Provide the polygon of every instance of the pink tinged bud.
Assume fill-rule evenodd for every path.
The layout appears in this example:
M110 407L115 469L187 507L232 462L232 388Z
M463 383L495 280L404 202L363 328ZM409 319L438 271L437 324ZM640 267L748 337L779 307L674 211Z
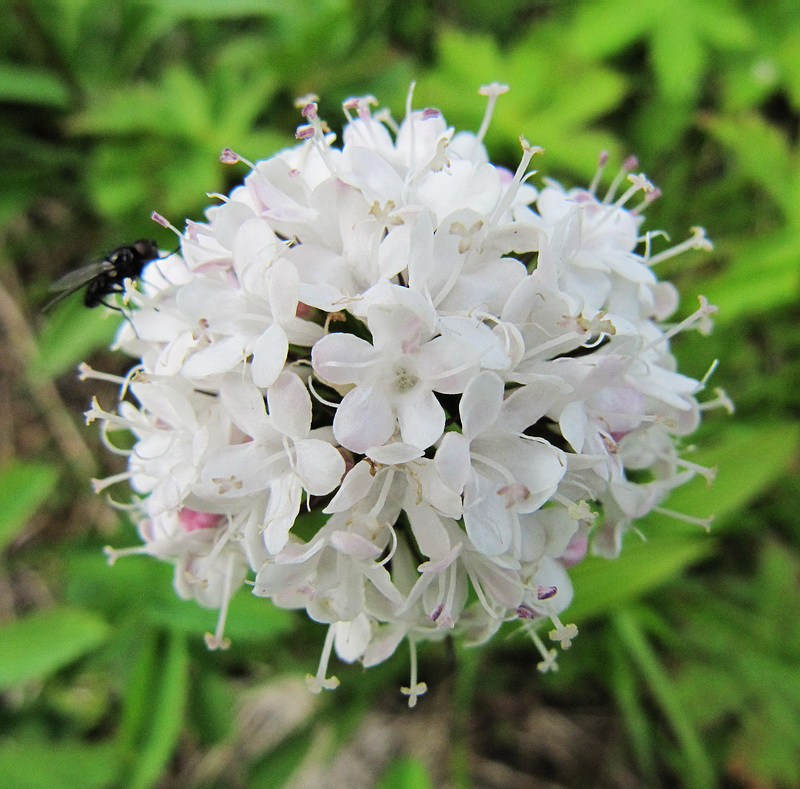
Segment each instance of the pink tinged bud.
M553 586L543 586L539 585L537 588L537 600L546 600L550 599L556 595L557 591L557 587Z
M298 302L296 310L296 317L304 319L309 319L313 316L315 308L301 302Z
M220 161L225 164L232 164L236 163L240 160L240 156L231 149L226 147L222 151L220 155Z
M345 461L345 469L343 477L355 466L355 460L353 454L348 450L343 447L339 446L336 448L339 453Z
M562 565L568 569L578 564L585 558L588 547L588 539L586 535L576 534L570 541L561 557L559 559Z
M214 513L198 511L188 508L182 508L178 513L178 517L181 528L188 533L201 529L216 528L224 518L224 516Z
M170 227L170 223L161 215L157 212L153 211L151 215L151 219L156 222L163 227L168 228Z

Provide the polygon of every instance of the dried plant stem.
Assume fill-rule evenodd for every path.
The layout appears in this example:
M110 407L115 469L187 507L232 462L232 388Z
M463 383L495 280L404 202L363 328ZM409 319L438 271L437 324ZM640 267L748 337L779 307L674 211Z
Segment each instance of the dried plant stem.
M63 456L78 477L84 478L96 474L96 463L92 452L82 438L54 383L49 379L32 373L33 363L39 355L33 333L20 307L4 285L0 282L0 324L6 337L10 351L16 355L22 371L22 377L33 401L41 413L50 432L60 449Z

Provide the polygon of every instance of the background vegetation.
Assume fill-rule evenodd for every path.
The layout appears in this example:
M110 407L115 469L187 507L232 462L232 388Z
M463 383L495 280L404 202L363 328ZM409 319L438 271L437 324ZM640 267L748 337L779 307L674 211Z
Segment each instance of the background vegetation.
M794 787L800 783L800 488L797 484L797 418L800 407L800 5L796 0L750 3L743 0L548 2L476 0L19 0L0 4L0 455L0 783L12 789L335 786L405 789L428 787ZM647 223L680 239L701 223L718 246L712 256L692 253L664 264L659 274L679 282L687 315L701 292L721 308L712 337L682 337L675 345L684 370L699 378L718 357L714 381L733 397L738 414L710 413L697 438L696 460L720 468L711 489L700 480L677 493L666 506L698 516L717 514L712 533L660 515L640 524L648 543L631 534L619 561L589 560L575 569L576 601L568 616L582 631L556 676L538 676L533 646L512 634L479 651L437 646L422 652L422 670L431 689L415 712L407 711L398 690L407 669L402 654L377 669L336 666L342 687L320 698L307 695L301 678L315 667L323 629L244 593L234 601L228 653L207 653L201 636L215 616L173 596L169 568L140 557L106 567L101 547L135 543L133 528L90 491L88 479L119 469L80 419L96 386L77 383L74 368L84 358L103 371L124 370L128 361L106 351L116 322L73 299L42 316L48 282L113 247L145 235L171 249L174 238L148 220L154 209L181 225L184 217L201 218L207 192L225 191L244 174L217 161L223 145L256 160L289 143L298 119L291 100L313 90L334 127L345 97L371 92L401 116L409 80L418 79L415 106L437 105L457 127L477 129L483 109L477 86L496 80L508 83L487 140L495 159L514 166L520 132L547 150L538 168L570 185L587 182L602 147L618 160L632 152L663 193ZM112 388L98 393L110 405Z

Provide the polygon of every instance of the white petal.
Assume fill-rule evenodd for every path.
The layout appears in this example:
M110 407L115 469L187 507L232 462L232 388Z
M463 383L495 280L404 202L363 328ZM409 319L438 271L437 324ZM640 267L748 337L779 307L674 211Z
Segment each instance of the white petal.
M223 405L233 422L246 434L258 440L267 441L273 433L269 425L264 398L260 390L250 382L242 379L234 374L224 378L220 387L220 397Z
M452 432L447 432L442 439L434 459L435 467L443 483L456 493L461 494L468 479L471 470L470 449L470 441L468 437L460 433Z
M286 361L288 350L288 338L283 328L277 324L272 324L257 338L253 346L252 377L255 384L260 387L267 387L273 384L283 368Z
M369 448L379 446L387 442L395 431L396 423L395 417L388 399L378 390L359 387L347 393L338 407L333 423L334 435L340 444L353 452L364 454Z
M336 448L326 442L313 439L306 439L296 444L296 470L303 482L303 487L312 495L324 495L332 491L341 481L345 471L345 463L343 458Z
M182 374L188 378L202 378L229 371L244 359L244 338L240 336L232 336L213 341L210 346L194 353L183 363Z
M327 514L341 512L350 508L367 494L371 488L375 478L371 464L366 461L360 461L346 474L338 491L323 512Z
M369 644L371 636L371 626L369 620L365 614L361 613L356 618L349 622L339 622L335 625L336 629L334 641L334 646L338 657L346 662L351 663L358 659L363 655Z
M311 425L312 410L310 396L303 381L294 373L286 371L282 373L267 391L267 402L270 419L275 429L296 441L300 441L308 435Z
M397 399L397 416L403 441L423 449L433 445L441 436L444 430L445 422L445 413L442 407L432 392L418 387L416 391Z
M371 344L351 334L343 333L332 333L319 340L312 348L312 365L315 371L324 379L335 384L359 383L367 378L367 368L364 366L375 359L375 351Z
M423 449L416 446L400 442L393 442L379 447L374 447L367 450L366 454L371 460L384 465L396 465L409 462L423 456Z
M472 438L477 436L495 423L499 415L503 400L504 384L498 375L488 371L484 371L470 381L464 391L460 406L460 411L464 434Z

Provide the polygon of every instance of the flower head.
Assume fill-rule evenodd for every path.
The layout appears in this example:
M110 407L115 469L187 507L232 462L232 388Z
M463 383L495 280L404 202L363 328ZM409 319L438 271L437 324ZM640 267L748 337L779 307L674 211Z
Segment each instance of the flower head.
M373 114L374 97L348 98L342 147L320 117L315 97L303 98L297 145L254 164L226 148L221 161L251 168L243 183L180 234L180 253L152 263L125 295L131 310L116 345L140 360L125 380L116 413L94 404L87 417L101 421L107 446L128 457L128 472L95 482L97 489L127 479L137 495L132 506L144 544L137 550L174 563L177 592L220 610L220 626L208 646L226 646L222 629L229 599L250 575L254 593L286 608L300 608L329 627L319 671L308 682L313 691L337 686L326 667L333 650L344 660L375 665L408 640L412 659L411 682L404 690L412 707L426 686L417 680L416 643L454 633L475 644L487 639L505 620L521 621L542 655L540 670L554 670L556 653L539 635L568 649L578 628L559 619L574 595L567 570L592 551L614 556L635 520L658 506L671 489L705 470L681 458L678 439L696 426L703 383L677 373L668 342L680 330L708 327L711 306L672 327L664 322L678 304L673 287L656 279L655 263L690 246L707 246L699 231L685 244L651 255L651 234L642 235L643 209L659 193L628 159L604 196L597 195L603 165L588 189L567 190L549 180L540 191L529 184L531 158L542 151L522 139L522 159L515 173L492 164L482 143L495 102L507 87L495 84L482 89L489 107L478 134L454 131L437 110L411 110L399 126L385 113ZM323 512L312 535L295 529L307 509ZM134 433L133 449L118 448L110 439L116 429Z

